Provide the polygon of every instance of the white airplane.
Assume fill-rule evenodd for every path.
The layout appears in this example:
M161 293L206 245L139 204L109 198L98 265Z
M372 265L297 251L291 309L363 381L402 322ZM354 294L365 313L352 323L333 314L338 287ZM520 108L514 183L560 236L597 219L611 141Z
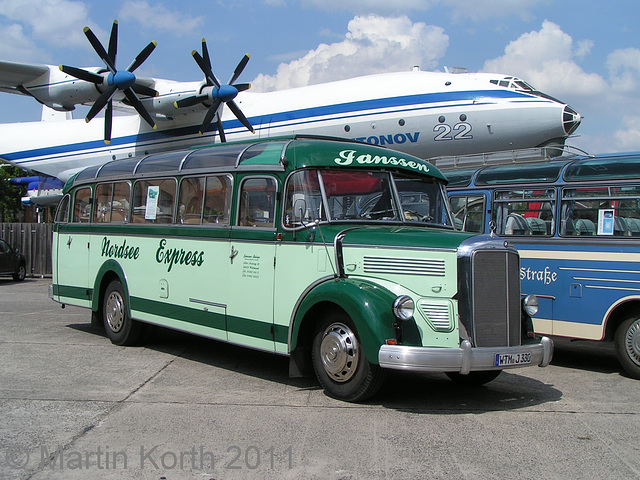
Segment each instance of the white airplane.
M91 106L86 119L0 124L0 159L27 171L65 180L82 168L114 159L214 143L217 136L221 141L246 139L254 133L260 138L296 134L318 134L345 137L383 145L423 158L545 146L562 148L566 140L580 124L581 116L569 106L535 89L518 78L498 74L413 71L365 76L334 82L266 93L249 93L249 84L236 82L250 58L243 57L227 84L220 83L213 73L206 44L202 39L202 54L191 52L206 77L203 81L181 82L152 78L136 78L134 72L155 49L155 41L146 46L126 70L116 68L117 32L118 23L114 22L107 50L87 26L85 34L106 67L81 69L73 67L0 62L0 91L31 96L44 105L43 111L69 112L79 105ZM104 108L104 119L91 120ZM126 111L126 115L113 115L113 109Z

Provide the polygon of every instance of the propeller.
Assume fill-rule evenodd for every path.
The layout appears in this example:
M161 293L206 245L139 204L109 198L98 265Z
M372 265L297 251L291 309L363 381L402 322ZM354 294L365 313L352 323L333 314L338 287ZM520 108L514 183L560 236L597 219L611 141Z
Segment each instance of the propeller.
M104 140L106 144L110 143L111 137L113 109L112 98L119 90L126 96L126 101L134 107L138 113L152 128L156 129L157 125L136 94L153 97L158 95L157 91L144 85L136 83L136 78L133 72L146 60L156 47L156 41L150 42L136 57L126 70L117 70L116 61L118 37L118 23L117 20L113 22L107 51L89 27L85 27L83 31L96 52L106 65L109 73L99 74L71 66L60 65L60 70L74 77L97 85L101 93L90 109L85 119L88 123L105 107L105 131Z
M190 107L201 103L209 106L199 132L202 136L217 115L216 126L220 136L221 142L227 142L221 120L223 107L225 103L236 117L251 133L255 133L251 124L242 112L234 100L238 93L249 89L252 85L248 83L233 84L239 77L249 61L250 56L246 53L237 66L227 84L221 84L212 72L211 62L205 39L202 38L202 56L196 50L192 51L192 56L204 74L206 83L198 94L173 102L176 108Z

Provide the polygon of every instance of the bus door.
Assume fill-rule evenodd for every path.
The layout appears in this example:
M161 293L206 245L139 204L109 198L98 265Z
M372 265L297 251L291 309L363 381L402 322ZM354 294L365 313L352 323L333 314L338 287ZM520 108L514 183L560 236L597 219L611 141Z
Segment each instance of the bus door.
M455 228L462 231L476 233L489 233L489 228L488 224L491 217L490 202L486 200L491 197L489 191L475 190L472 192L462 192L456 191L449 194L450 203L454 219Z
M240 180L236 225L232 228L229 246L229 257L230 267L227 318L228 341L235 343L239 343L263 350L274 351L273 314L273 301L275 278L276 214L277 182L275 178L266 176L246 176Z
M88 229L83 233L83 224L89 225L91 214L91 187L77 189L71 201L71 216L70 223L59 223L58 228L58 243L53 247L57 249L57 287L61 302L65 297L80 301L84 306L91 306L92 290L93 286L89 279L90 272L87 267L89 263L91 238Z

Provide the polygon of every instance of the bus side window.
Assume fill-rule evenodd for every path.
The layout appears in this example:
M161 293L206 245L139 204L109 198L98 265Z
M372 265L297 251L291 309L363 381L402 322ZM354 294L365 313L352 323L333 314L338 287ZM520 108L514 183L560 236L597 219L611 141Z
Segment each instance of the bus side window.
M230 178L227 176L209 176L206 180L206 185L203 216L203 224L210 224L229 225L231 206L231 195L232 191Z
M494 214L497 226L498 235L515 236L526 236L530 235L549 236L553 234L555 226L554 214L555 192L552 188L545 190L514 190L497 192L494 204Z
M467 232L483 233L485 206L484 199L484 195L469 195L459 196L455 195L450 197L451 208L454 218L455 229Z
M72 222L77 223L90 223L91 205L91 188L81 188L76 191L74 197L74 204Z
M94 213L93 222L102 223L107 223L111 221L111 207L113 184L110 183L106 184L101 184L96 187Z
M640 236L640 186L603 186L599 185L588 188L567 188L563 190L562 216L565 229L562 234L569 236L614 236L623 237Z
M271 178L248 178L243 181L240 192L240 201L238 219L238 226L248 226L264 228L273 228L275 224L276 184L275 180Z
M180 187L178 207L177 223L186 224L201 224L202 218L202 207L206 181L205 177L193 177L181 179Z
M133 212L132 217L134 223L152 223L159 224L172 223L176 188L176 181L171 177L170 179L162 179L142 180L138 181L134 184L133 205Z
M59 204L56 211L55 218L55 223L65 223L69 221L69 217L70 195L66 194L62 199Z
M114 184L112 204L111 215L111 222L117 223L121 222L125 223L129 221L130 198L131 192L130 182L116 182Z

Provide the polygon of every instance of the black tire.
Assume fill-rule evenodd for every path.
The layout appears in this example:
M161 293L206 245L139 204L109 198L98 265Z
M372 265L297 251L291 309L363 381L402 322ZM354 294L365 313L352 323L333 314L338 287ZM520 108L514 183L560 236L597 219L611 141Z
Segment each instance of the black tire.
M453 381L458 384L466 386L480 386L490 382L499 376L502 370L490 370L486 371L472 371L465 375L463 375L457 372L446 372L446 375Z
M379 366L371 363L367 360L362 350L357 332L349 316L339 311L331 314L317 325L312 344L312 363L319 382L329 396L343 401L356 402L365 400L375 394L382 385L384 378L384 372Z
M14 281L22 281L25 279L26 275L26 268L24 264L20 264L18 270L13 275L13 276Z
M616 354L619 361L624 370L632 377L636 379L640 379L640 312L636 312L635 314L628 318L619 325L615 332L614 339Z
M114 344L123 346L135 344L140 335L141 329L141 323L131 319L129 315L124 290L119 280L113 280L108 285L103 298L103 317L104 325L107 336Z

